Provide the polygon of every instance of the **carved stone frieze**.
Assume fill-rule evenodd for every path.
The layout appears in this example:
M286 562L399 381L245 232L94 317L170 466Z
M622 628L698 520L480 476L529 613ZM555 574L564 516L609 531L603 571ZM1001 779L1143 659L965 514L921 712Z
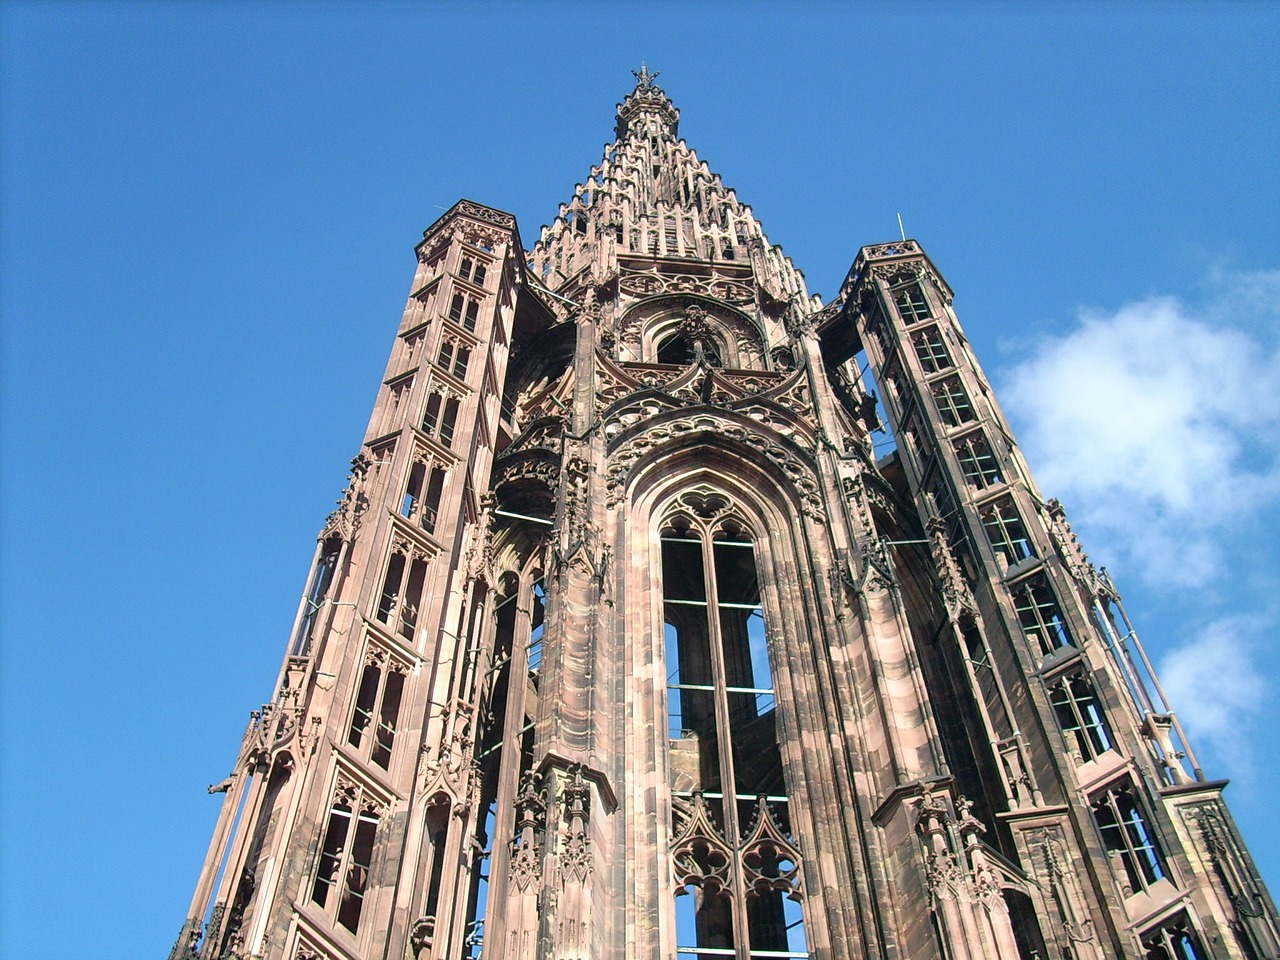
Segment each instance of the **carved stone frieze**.
M651 272L637 272L623 271L619 279L619 292L629 297L648 297L663 294L697 294L736 304L748 304L755 298L749 283L731 279Z
M503 487L518 481L531 480L540 481L550 490L556 490L561 470L558 456L551 455L548 451L533 450L501 459L494 464L491 488L499 492Z

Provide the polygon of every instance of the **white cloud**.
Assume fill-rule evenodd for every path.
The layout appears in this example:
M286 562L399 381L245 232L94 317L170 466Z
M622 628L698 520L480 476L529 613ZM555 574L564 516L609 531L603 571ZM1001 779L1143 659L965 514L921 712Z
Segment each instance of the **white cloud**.
M1268 682L1255 663L1252 636L1257 626L1241 618L1227 618L1210 624L1198 637L1171 652L1165 657L1160 670L1164 688L1194 743L1207 743L1218 757L1236 766L1247 766L1249 761L1249 738L1243 734L1246 724L1263 705Z
M1045 495L1059 497L1102 559L1124 560L1153 584L1171 586L1200 584L1222 573L1225 542L1260 507L1280 501L1280 352L1274 341L1280 310L1280 270L1247 274L1219 272L1210 278L1212 297L1195 308L1174 297L1155 297L1126 305L1112 313L1082 311L1078 326L1065 336L1043 339L1005 377L1001 395Z

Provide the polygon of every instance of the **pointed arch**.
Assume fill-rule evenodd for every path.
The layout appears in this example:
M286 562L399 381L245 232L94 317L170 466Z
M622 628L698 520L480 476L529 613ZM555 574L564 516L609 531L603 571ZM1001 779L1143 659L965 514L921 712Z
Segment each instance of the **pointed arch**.
M759 324L747 314L717 299L696 294L658 294L637 302L624 313L617 327L624 350L624 360L660 363L686 363L693 360L671 357L664 360L659 354L665 349L673 349L672 345L686 342L692 352L692 338L688 335L691 317L713 348L719 364L729 369L770 369L765 334Z

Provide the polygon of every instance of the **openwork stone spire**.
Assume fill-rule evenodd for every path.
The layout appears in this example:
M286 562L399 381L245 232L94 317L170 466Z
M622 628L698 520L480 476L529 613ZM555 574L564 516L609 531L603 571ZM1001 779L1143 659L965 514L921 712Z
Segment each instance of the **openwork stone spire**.
M685 142L677 138L679 111L655 81L658 74L645 67L634 73L637 85L618 107L615 142L607 145L601 162L592 168L585 184L576 185L571 200L561 205L553 224L544 226L529 258L535 278L554 291L595 263L597 282L615 268L618 255L727 261L753 265L768 293L780 302L807 298L803 276L777 246L770 245L753 213Z

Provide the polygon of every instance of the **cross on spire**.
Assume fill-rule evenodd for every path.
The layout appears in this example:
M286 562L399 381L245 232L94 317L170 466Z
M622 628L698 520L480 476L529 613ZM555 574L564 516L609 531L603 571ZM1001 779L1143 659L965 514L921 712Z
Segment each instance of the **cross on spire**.
M656 79L660 74L660 72L649 73L646 63L642 62L642 66L640 71L631 71L637 82L637 90L647 90L652 88Z

